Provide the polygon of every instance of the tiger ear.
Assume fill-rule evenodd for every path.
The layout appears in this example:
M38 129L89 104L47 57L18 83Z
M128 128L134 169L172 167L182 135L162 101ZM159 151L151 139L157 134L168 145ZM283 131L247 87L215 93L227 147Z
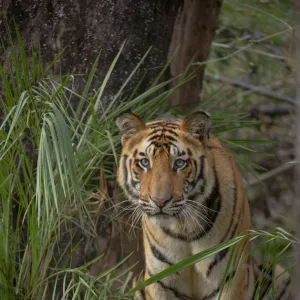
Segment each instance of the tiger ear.
M194 113L188 117L183 121L181 126L182 130L188 132L197 139L201 141L203 141L209 138L209 134L212 123L210 117L204 112L200 111Z
M129 138L135 135L139 132L145 129L146 127L145 123L137 116L134 114L129 112L125 112L118 116L116 120L116 124L122 136L122 144Z

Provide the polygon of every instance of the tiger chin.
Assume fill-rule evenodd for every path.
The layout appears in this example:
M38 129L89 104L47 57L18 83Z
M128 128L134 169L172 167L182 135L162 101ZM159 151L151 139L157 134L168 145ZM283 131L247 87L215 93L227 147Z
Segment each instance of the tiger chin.
M145 261L144 281L152 276L190 256L218 245L248 231L251 225L249 206L242 179L232 155L216 138L210 137L211 119L205 112L197 112L182 120L177 119L157 120L146 124L137 116L131 113L124 113L118 117L116 122L121 134L122 151L118 168L118 182L135 208L143 213L142 221ZM137 299L171 300L252 299L255 292L255 284L259 268L249 256L250 246L245 238L239 248L239 267L233 270L233 280L223 282L227 263L230 256L230 250L226 249L190 267L150 285L135 294ZM276 294L274 299L289 299L288 292L289 277L286 275L276 286ZM268 299L266 286L265 292L259 299Z

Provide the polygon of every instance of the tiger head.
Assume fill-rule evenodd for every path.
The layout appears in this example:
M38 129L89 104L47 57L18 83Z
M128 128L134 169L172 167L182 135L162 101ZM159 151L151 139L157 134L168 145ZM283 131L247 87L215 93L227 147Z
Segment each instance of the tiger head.
M183 120L161 120L145 123L136 115L129 113L125 113L118 117L116 122L121 134L122 152L118 169L118 181L128 198L141 209L150 218L158 218L163 217L163 219L183 217L187 215L187 208L193 209L193 205L201 205L201 201L205 200L205 195L211 193L214 183L214 171L211 165L208 151L209 133L211 126L211 121L208 115L203 112L198 112Z

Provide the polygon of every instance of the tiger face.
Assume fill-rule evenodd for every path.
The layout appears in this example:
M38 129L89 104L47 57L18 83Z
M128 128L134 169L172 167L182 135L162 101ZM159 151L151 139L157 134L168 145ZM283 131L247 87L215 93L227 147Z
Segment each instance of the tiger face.
M204 112L198 112L183 120L160 120L145 124L138 116L128 113L121 115L117 120L117 125L122 135L122 152L118 172L118 181L129 199L143 211L149 218L177 218L188 217L193 209L198 209L207 194L211 193L214 183L213 169L210 167L208 154L206 148L211 122L210 118Z

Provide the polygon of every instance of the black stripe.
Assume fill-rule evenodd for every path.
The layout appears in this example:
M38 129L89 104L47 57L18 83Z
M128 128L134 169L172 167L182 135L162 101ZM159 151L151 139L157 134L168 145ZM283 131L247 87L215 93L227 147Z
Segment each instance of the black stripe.
M195 188L198 182L202 179L204 180L202 187L201 185L201 189L200 193L204 194L205 184L206 186L206 181L204 177L205 160L205 156L204 155L200 156L200 167L198 171L198 161L196 160L192 160L193 162L194 167L195 171L195 177L193 181L192 180L191 185L194 189ZM197 195L199 195L198 193Z
M189 156L193 156L192 152L188 147L187 150Z
M268 274L264 268L263 269L263 265L259 265L259 267L253 259L253 261L257 269L258 269L258 273L256 275L257 278L255 278L255 285L252 297L252 300L254 300L259 287L259 298L257 299L263 300L266 295L272 284L272 275Z
M197 183L200 179L204 179L204 173L205 161L205 157L203 154L200 158L200 172L197 179Z
M123 157L123 169L125 180L125 184L127 184L128 176L128 172L126 164L128 157L128 155L124 154Z
M283 288L281 292L275 300L280 300L281 298L282 297L283 297L291 281L291 279L290 277L286 283L285 287Z
M192 160L194 167L195 171L195 175L194 179L191 183L191 186L194 188L195 187L197 182L196 179L198 176L199 175L198 172L198 165L196 160ZM200 170L199 174L200 173L201 172Z
M131 197L135 199L138 199L138 195L136 195L132 192L131 188L128 183L127 180L128 182L128 169L126 165L127 159L128 159L128 155L124 154L123 157L123 165L124 179L125 183L124 184L124 189L126 193L127 191L127 194Z
M141 156L145 156L147 155L143 152L139 152L139 155Z
M186 153L184 150L181 152L178 150L178 157L184 156Z
M140 294L143 300L147 300L146 299L145 289L142 289L137 292L140 292ZM145 270L143 270L143 276L142 277L144 281L145 279ZM137 278L136 276L135 281L137 284Z
M142 299L142 300L146 300L145 290L143 289L142 288L139 292Z
M246 289L248 292L249 287L250 277L250 264L249 259L248 257L247 268L247 284Z
M211 299L217 295L220 289L220 287L218 287L218 288L208 295L203 297L202 300L207 300Z
M227 248L221 251L216 254L214 259L210 264L207 271L206 276L208 277L211 273L213 268L224 259L228 252L230 248ZM239 219L241 216L241 210L240 212L237 223L236 223L231 235L229 239L229 240L233 238L236 234L237 228L239 224Z
M150 241L149 237L147 233L148 232L153 240L157 245L160 245L159 242L148 227L145 222L143 224L146 234L147 239L150 246L152 252L155 257L159 260L171 266L174 264L170 262L167 257L158 250L158 248L153 245ZM179 272L174 273L177 275L180 275Z
M247 272L246 276L247 274L247 279L245 285L245 290L248 291L249 281L249 264L247 264Z
M135 158L138 152L138 150L136 149L133 154L134 159Z
M138 200L139 198L139 196L133 193L129 184L125 184L124 187L125 192L131 197L134 199Z
M135 189L137 184L139 183L139 182L133 179L133 171L131 167L132 165L132 161L133 161L130 157L129 164L129 168L130 178L131 176L130 180L131 188L132 186L134 190ZM137 150L136 151L137 153Z
M151 250L152 254L160 261L169 265L169 266L173 265L167 258L167 257L160 252L157 247L152 244L149 237L147 231L146 234L147 240Z
M197 183L198 182L202 179L203 179L203 183L201 187L201 193L203 194L205 190L206 182L204 175L205 161L205 157L203 154L200 158L200 173L197 179Z
M172 129L164 128L158 128L160 129L156 129L152 131L151 132L149 135L156 134L154 133L161 132L167 132L176 136L178 136L178 134L174 131Z
M241 215L242 209L239 213L239 215L236 223L232 231L232 228L234 221L236 213L237 202L238 198L237 189L236 185L237 185L236 179L233 168L232 167L233 181L234 181L233 196L234 200L230 223L224 235L220 241L219 244L231 239L236 235L237 226L238 226ZM207 278L211 273L213 268L220 262L224 259L229 250L229 248L227 248L216 254L213 261L210 263L206 274ZM228 236L231 230L231 234L230 237L228 237Z
M172 287L170 287L166 285L161 281L160 280L155 282L155 283L159 284L161 287L169 292L172 292L178 299L185 300L192 300L192 298L185 294ZM154 274L150 273L149 269L147 270L150 277L154 276L152 275Z
M177 141L175 142L179 141L175 138L169 135L163 134L157 134L153 136L152 135L149 139L148 137L148 141L152 141L157 139L159 140L163 139L167 139L173 141Z
M158 132L164 132L167 130L164 128L160 128L152 130L149 134L149 136Z
M136 187L139 182L133 179L131 179L131 187L132 185L135 189Z
M176 132L170 129L167 129L167 133L168 131L171 135L172 134L176 136L179 136Z
M149 139L148 137L148 141L152 141L156 139L162 139L164 135L162 134L157 134L153 136L152 135Z
M153 146L158 148L165 147L169 150L170 149L170 145L174 146L176 149L177 147L178 146L173 143L169 141L170 142L164 143L160 142L152 141L149 145L148 147Z
M212 228L221 208L221 197L219 193L219 185L217 177L213 188L209 196L206 200L206 206L208 209L207 217L209 221L210 222L207 222L204 229L191 235L183 234L179 233L175 233L169 229L162 226L161 227L162 231L166 234L174 238L179 239L185 241L194 241L201 238L207 234Z
M228 274L227 275L225 279L224 284L228 283L230 280L231 282L231 280L235 275L237 271L237 269L236 269L232 271Z
M165 135L164 138L165 138L172 141L178 142L179 141L175 138L169 135Z

